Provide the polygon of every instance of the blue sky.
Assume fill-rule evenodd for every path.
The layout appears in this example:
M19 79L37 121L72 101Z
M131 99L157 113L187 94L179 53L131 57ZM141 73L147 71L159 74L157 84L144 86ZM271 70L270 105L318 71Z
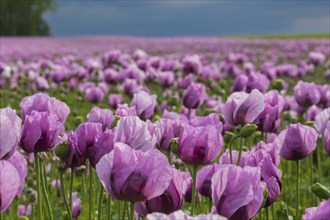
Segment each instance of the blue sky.
M209 1L185 0L154 0L94 1L79 1L75 0L67 1L57 1L57 8L55 12L47 12L44 16L47 21L51 25L52 35L57 36L78 36L82 35L93 36L103 35L163 37L164 36L216 36L239 35L268 34L322 33L330 31L330 0L319 1L315 0L307 1L299 0L293 1L281 0L273 1L269 0L247 1L242 0L230 1L217 0Z

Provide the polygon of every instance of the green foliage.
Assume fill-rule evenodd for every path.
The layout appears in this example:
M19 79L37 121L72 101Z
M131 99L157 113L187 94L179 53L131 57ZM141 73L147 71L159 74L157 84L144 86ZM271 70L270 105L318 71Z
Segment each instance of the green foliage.
M48 10L55 10L55 0L0 0L0 35L3 36L45 36L50 34L50 29L48 25L43 18L43 14Z

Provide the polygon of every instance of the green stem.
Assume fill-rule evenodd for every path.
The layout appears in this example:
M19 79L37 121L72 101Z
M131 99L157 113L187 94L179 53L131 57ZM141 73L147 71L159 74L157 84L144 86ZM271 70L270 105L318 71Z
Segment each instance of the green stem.
M228 145L229 145L229 149L230 161L231 165L233 163L232 150L232 145L233 141L238 137L236 136L234 137L230 140L230 141Z
M310 174L311 180L310 185L313 185L314 181L314 176L313 172L314 174L313 163L313 154L312 152L309 158L310 163L310 167L309 171L310 169ZM314 202L315 198L314 194L312 194L312 202L311 206L314 206Z
M168 154L167 154L169 163L171 166L172 161L171 160L171 149L169 145Z
M41 173L41 186L43 194L44 197L46 202L46 206L48 214L50 220L53 220L53 216L50 203L49 200L46 188L45 179L46 178L45 171L45 167L43 166L43 162L38 158L39 163L39 167L43 168L42 169L40 173Z
M208 212L211 212L213 203L212 202L212 198L209 198L209 208Z
M116 202L117 205L118 217L119 218L121 214L121 202L122 201L118 200Z
M93 215L92 206L93 202L92 201L92 196L93 192L92 194L93 188L93 175L92 168L91 166L89 167L90 171L89 169L90 174L89 183L89 220L92 220L92 213Z
M112 219L111 206L111 197L109 193L108 200L108 207L107 212L108 210L107 216L107 220L111 220Z
M69 196L70 202L70 206L72 209L72 202L73 204L72 199L73 184L74 175L73 168L71 168L70 183L70 191L68 192L70 192Z
M196 198L196 178L197 166L193 166L192 176L193 178L193 182L192 197L192 215L196 214L195 213L195 204L196 200L195 202Z
M60 180L61 192L64 202L66 208L68 213L68 216L69 220L72 220L72 217L71 210L68 203L65 191L65 189L63 175L63 171L60 171Z
M127 208L127 202L124 202L124 206L122 210L121 217L120 219L125 219L126 212Z
M300 170L299 164L299 160L297 160L296 162L297 174L296 172L297 177L296 178L296 194L297 192L296 197L297 197L296 206L296 219L300 219L298 218L299 216L299 195L300 197L299 192L299 170L300 172L299 168Z
M36 171L37 186L38 200L38 218L41 219L43 218L42 211L42 205L41 201L42 201L41 199L42 195L41 191L40 174L39 161L38 157L39 159L38 153L34 153L35 161L34 160Z
M101 186L100 189L99 194L100 192L99 196L98 209L98 220L101 220L102 218L102 213L103 197L103 186Z
M239 167L241 156L243 144L243 139L241 136L240 141L240 145L238 157L237 164Z
M272 215L272 219L275 220L275 207L274 209L275 203L273 203L271 207Z
M130 202L130 219L133 220L135 219L134 212L134 202Z
M266 219L269 220L269 212L268 208L269 207L265 208L266 215Z
M317 162L318 174L319 178L318 179L320 183L321 181L322 171L321 164L321 160L320 149L317 145L316 149L317 153Z

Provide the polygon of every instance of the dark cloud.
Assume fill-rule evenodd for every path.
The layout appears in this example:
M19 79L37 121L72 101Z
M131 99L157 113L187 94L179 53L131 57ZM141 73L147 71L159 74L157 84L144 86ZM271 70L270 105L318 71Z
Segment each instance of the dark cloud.
M324 1L216 1L191 1L187 0L153 1L141 1L126 1L58 1L57 11L48 13L44 16L51 26L53 35L60 36L93 35L125 35L148 36L205 36L228 35L251 34L294 33L329 32L330 22L330 1Z

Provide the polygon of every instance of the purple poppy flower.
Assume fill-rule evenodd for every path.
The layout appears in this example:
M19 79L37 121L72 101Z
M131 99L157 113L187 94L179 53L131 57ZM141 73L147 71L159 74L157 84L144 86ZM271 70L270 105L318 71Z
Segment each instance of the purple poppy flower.
M223 139L221 135L222 124L202 126L195 127L189 124L185 124L180 127L179 144L178 154L180 159L185 163L191 165L202 165L207 164L213 161L220 154L223 144Z
M106 129L100 138L96 142L94 147L90 148L90 150L88 154L88 157L93 168L94 167L95 167L98 162L101 158L102 156L112 151L113 150L114 142L114 138L115 132L112 130L110 130Z
M328 121L326 129L324 131L324 146L327 153L330 158L330 121Z
M205 87L204 86L204 85L197 83L193 83L189 85L187 89L184 90L183 96L182 98L183 104L186 108L191 109L195 109L202 105L205 100L207 96Z
M114 109L118 109L117 108L120 103L121 105L123 101L122 99L122 96L119 94L111 94L108 99L109 103L108 101L110 107Z
M2 160L0 160L0 209L0 213L2 213L6 211L10 206L10 205L17 194L20 187L20 177L19 173L13 164L8 161Z
M272 160L271 155L266 151L262 149L260 150L254 151L251 155L250 159L247 163L248 166L256 167L260 167L261 173L261 180L265 182L268 190L268 194L265 206L266 208L276 201L280 194L282 185L281 180L281 174L280 170L276 167Z
M29 153L36 152L41 152L49 150L55 148L60 142L59 134L62 132L63 126L59 119L55 114L46 112L38 112L33 110L30 115L26 115L22 130L22 137L20 143L22 149Z
M135 108L135 106L129 107L126 103L124 104L119 104L115 112L115 115L122 117L127 116L137 116L136 106Z
M217 214L209 213L211 214L202 214L195 216L190 216L181 210L179 210L177 211L172 213L168 215L161 213L155 212L147 215L147 220L226 220L228 219L224 217Z
M254 89L250 94L243 92L235 92L230 95L222 108L222 112L226 122L231 125L235 125L239 124L241 125L253 122L261 113L264 109L264 96L258 90Z
M141 86L140 86L136 80L132 79L125 79L125 80L123 84L123 89L125 93L126 94L131 97L135 93L139 91Z
M131 106L135 106L138 116L143 120L149 119L153 116L157 102L157 96L155 95L151 95L144 91L140 91L140 92L134 94L133 98L131 102Z
M54 180L51 182L51 184L52 188L56 189L59 193L61 189L60 180L58 179Z
M196 55L190 55L185 57L182 62L182 68L183 72L188 73L186 74L193 73L199 73L200 70L202 66L202 64L199 56L195 54Z
M330 208L329 210L330 204L330 199L329 199L325 201L322 201L317 207L313 207L305 209L305 211L302 217L302 220L314 220L329 219L330 213Z
M85 95L87 99L90 103L98 103L102 102L103 98L104 100L105 93L103 89L99 87L94 87L96 86L89 88L86 89L85 94Z
M171 71L167 71L163 72L158 72L158 74L156 76L157 79L161 85L165 88L171 87L173 85L175 78L174 73Z
M105 70L104 73L104 78L105 82L110 83L108 84L115 83L118 81L119 77L118 78L119 73L115 70L111 68L109 68Z
M31 96L24 97L20 104L22 115L22 120L24 121L26 116L31 114L33 110L37 111L38 112L46 112L55 114L58 118L58 120L62 122L63 123L65 122L70 112L69 108L65 103L58 100L56 98L50 97L46 94L42 93L38 93Z
M318 88L316 84L307 82L299 81L294 88L294 97L298 104L304 107L311 107L309 106L315 105L319 103L321 99L321 95Z
M26 206L24 205L19 205L18 208L18 216L30 216L32 212L32 205L30 204Z
M222 131L222 127L223 127L222 123L219 119L218 115L216 113L212 113L206 116L192 116L189 121L190 125L194 126L195 127L211 125L219 125L221 127L221 131L220 132Z
M81 201L79 197L78 198L78 194L77 192L73 192L72 195L72 217L74 218L78 218L79 214L80 216L81 210Z
M193 180L190 173L186 171L184 171L183 173L182 171L183 182L183 186L182 191L184 196L184 200L187 202L191 203L192 201L192 192L193 184ZM198 196L197 194L196 196Z
M147 123L143 121L136 116L126 116L128 117L123 117L119 120L117 125L115 129L115 133L114 142L121 142L126 144L133 148L133 149L146 151L155 147L155 143L148 129Z
M165 156L156 149L144 152L139 150L135 150L123 143L115 143L114 150L102 157L96 167L97 174L103 186L112 197L118 200L121 200L133 202L149 200L163 194L170 184L172 178L171 173L171 168Z
M146 216L148 213L157 212L168 214L169 214L181 208L181 207L183 200L183 195L182 191L183 185L183 178L181 172L177 170L174 168L172 168L172 179L169 186L168 187L164 192L163 194L159 196L152 199L141 202L135 203L135 209L139 215L144 216Z
M1 109L0 110L0 159L6 159L8 158L14 153L21 136L21 124L22 120L16 115L16 111L12 109L9 107Z
M164 214L165 213L160 213L156 212L149 214L146 216L147 220L180 220L190 220L190 216L181 210L176 211L168 215Z
M121 51L119 50L113 50L109 51L103 54L102 59L103 64L106 66L110 66L115 63L118 62L121 54Z
M128 78L130 79L134 79L138 84L142 83L145 77L145 76L144 72L139 69L136 65L130 65L130 66L123 70L120 74L121 75L126 79Z
M287 110L291 110L295 112L296 114L300 114L302 115L305 111L306 109L297 103L296 99L292 96L285 96L285 107L283 107Z
M330 85L318 85L318 89L319 89L321 95L321 99L320 104L323 104L324 107L330 107ZM330 70L329 68L329 72L330 73ZM329 76L330 76L330 74L329 73ZM328 77L329 79L330 77Z
M20 178L18 192L17 190L17 195L20 195L23 191L24 186L28 171L28 166L27 161L23 155L18 151L16 150L14 153L7 161L13 164L17 170L19 174Z
M156 142L157 147L165 151L167 151L169 148L171 144L171 139L177 137L178 137L178 123L175 121L170 119L162 118L155 122L155 129L154 134L155 136L157 141Z
M69 137L69 142L73 146L70 148L69 146L69 152L68 161L71 166L79 166L84 164L83 160L88 158L91 160L91 164L94 165L94 163L92 163L94 155L95 155L97 150L95 149L98 144L103 142L103 134L102 125L99 123L86 122L79 125L75 131L73 136Z
M246 165L250 158L250 152L243 151L242 150L241 155L239 166L243 168ZM219 160L219 164L231 164L230 162L230 153L228 148L221 156ZM235 150L233 150L232 153L232 159L233 163L232 164L237 164L238 156L239 152Z
M262 74L258 73L253 73L249 75L248 80L246 86L246 90L248 93L252 91L254 89L256 89L263 93L266 92L269 86L270 82L266 76Z
M246 220L250 219L255 216L261 207L263 200L263 188L260 182L260 168L250 167L249 166L242 168L238 166L234 165L222 165L223 167L218 170L212 177L212 199L215 205L216 209L219 214L228 218L229 219L237 219Z
M323 135L327 125L327 123L330 119L330 108L326 108L328 109L325 109L315 117L315 126L317 130L319 133L319 134Z
M196 182L197 191L203 196L211 198L212 196L212 191L211 187L212 183L211 181L213 174L222 166L218 164L213 164L211 165L205 166L198 171L197 174L197 184Z
M235 92L244 91L246 90L247 83L248 81L248 77L245 75L241 74L236 77L234 82L232 86L231 87L231 92Z
M40 76L35 79L36 86L38 91L44 91L49 89L49 84L47 80L43 77L40 77Z
M309 53L308 56L309 61L315 65L315 66L320 65L322 65L325 61L326 58L324 54L319 52L315 52L313 51Z
M305 158L315 150L318 134L314 128L297 123L298 124L292 124L286 129L281 132L275 140L275 144L280 150L280 156L287 160L300 160Z
M278 130L279 129L280 121L280 117L282 112L284 108L284 99L279 93L277 90L271 90L264 95L265 101L265 107L264 109L256 120L256 124L258 125L258 129L259 129L264 132L273 132Z
M86 158L80 152L78 148L78 140L76 134L76 133L71 131L67 134L68 138L68 152L66 156L63 159L66 164L66 166L71 168L78 167L85 164Z
M88 122L101 123L102 125L102 129L105 130L106 128L110 129L111 127L112 122L114 121L114 117L112 112L110 110L106 109L102 109L98 107L93 107L87 116L87 120Z
M279 153L280 149L273 143L275 141L273 140L272 139L271 143L266 143L262 141L258 142L256 146L251 149L251 153L252 153L259 150L263 150L267 152L270 156L272 160L273 163L277 166L279 165L280 161L280 157ZM276 138L276 137L277 136L273 137ZM269 135L268 136L269 138Z
M164 114L163 112L162 118L165 118L177 121L177 122L181 122L188 121L188 117L186 115L177 113L178 112L170 112L166 110L164 110Z
M193 74L189 74L183 78L181 77L178 78L177 83L179 88L184 89L185 89L194 82L195 78L194 80L194 76Z
M309 107L306 113L306 115L305 119L308 121L314 121L316 116L323 110L319 108L315 105L314 105L310 107Z
M141 49L138 49L134 51L133 56L132 54L133 59L137 60L145 57L148 56L146 52L145 51Z

